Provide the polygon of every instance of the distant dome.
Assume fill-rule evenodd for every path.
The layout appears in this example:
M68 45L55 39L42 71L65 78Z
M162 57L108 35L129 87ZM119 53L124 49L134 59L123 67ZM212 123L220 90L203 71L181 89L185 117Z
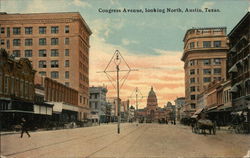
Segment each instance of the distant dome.
M153 89L153 87L151 87L151 89L148 95L147 102L147 106L157 106L158 105L157 102L157 98L155 93Z

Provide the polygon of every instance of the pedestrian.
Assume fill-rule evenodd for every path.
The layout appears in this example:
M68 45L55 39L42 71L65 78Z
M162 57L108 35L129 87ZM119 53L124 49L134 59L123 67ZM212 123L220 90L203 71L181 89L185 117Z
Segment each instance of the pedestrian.
M23 133L26 132L29 138L30 136L30 134L28 132L28 125L26 120L24 119L26 118L22 118L21 121L21 137L20 138L24 137L23 136Z

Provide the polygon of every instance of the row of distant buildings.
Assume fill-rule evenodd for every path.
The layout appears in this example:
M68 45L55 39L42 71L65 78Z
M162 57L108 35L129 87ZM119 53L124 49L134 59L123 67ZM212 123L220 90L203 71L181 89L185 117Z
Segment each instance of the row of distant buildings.
M116 99L106 99L107 88L103 86L93 87L89 87L89 47L90 49L89 38L92 33L86 22L78 12L54 13L11 14L0 12L0 45L1 49L0 56L0 101L1 123L2 128L9 128L20 121L21 117L25 117L37 126L45 126L52 122L56 124L75 121L86 122L90 120L92 122L108 122L117 120L117 112ZM127 120L129 116L128 101L123 101L121 110L122 120Z
M176 104L177 119L185 118L189 118L203 111L206 111L210 117L215 119L224 125L230 123L232 120L231 114L237 112L245 116L246 120L250 123L250 115L249 111L250 107L250 33L250 13L248 12L231 31L227 36L226 27L206 28L194 28L187 30L183 40L184 42L184 52L181 59L184 63L185 77L185 98L178 98L175 100Z

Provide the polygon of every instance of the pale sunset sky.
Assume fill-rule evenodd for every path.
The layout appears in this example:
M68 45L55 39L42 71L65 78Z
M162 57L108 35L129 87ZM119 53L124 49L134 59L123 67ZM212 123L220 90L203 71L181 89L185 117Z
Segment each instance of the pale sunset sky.
M169 101L173 102L177 97L184 97L184 74L183 63L180 59L183 52L183 38L187 29L194 27L227 27L228 34L232 29L247 12L249 9L249 0L152 0L73 0L1 0L1 12L14 13L33 13L56 12L79 12L93 32L90 39L90 86L99 86L106 85L108 88L108 97L116 97L116 91L111 84L104 73L96 73L99 71L103 71L116 50L119 50L128 64L133 69L138 69L139 71L130 72L129 76L121 90L120 95L123 100L128 99L131 95L137 86L140 90L142 95L147 96L152 85L158 98L158 104L161 108ZM99 12L100 9L119 9L123 10L124 8L129 9L142 9L144 13L107 13ZM166 13L146 13L144 8L152 9L181 8L184 12ZM220 10L220 12L211 13L205 12L197 13L191 13L185 12L185 8L194 9L214 8ZM146 97L140 100L139 108L146 107ZM135 103L134 99L130 99L132 104ZM113 71L116 68L112 67Z

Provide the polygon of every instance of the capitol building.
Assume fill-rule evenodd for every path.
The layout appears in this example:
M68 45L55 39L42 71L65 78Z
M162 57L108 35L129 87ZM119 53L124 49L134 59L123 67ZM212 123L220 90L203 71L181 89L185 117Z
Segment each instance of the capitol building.
M159 107L158 104L157 96L153 88L152 86L148 94L147 100L147 104L145 108L143 109L139 109L137 114L139 118L147 121L148 122L157 122L161 121L164 122L167 121L165 120L170 121L171 118L170 117L171 109L167 106L166 106L163 108Z

